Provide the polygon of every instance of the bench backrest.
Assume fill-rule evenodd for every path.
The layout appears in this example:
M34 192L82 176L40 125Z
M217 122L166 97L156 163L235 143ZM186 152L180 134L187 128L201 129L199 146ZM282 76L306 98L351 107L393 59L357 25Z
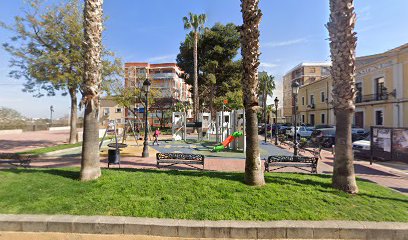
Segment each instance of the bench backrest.
M157 153L156 156L157 160L167 159L182 160L191 160L200 161L204 162L204 155L199 154L195 154L177 153Z
M292 162L311 163L317 163L318 159L317 157L313 157L297 156L269 156L268 158L268 162Z

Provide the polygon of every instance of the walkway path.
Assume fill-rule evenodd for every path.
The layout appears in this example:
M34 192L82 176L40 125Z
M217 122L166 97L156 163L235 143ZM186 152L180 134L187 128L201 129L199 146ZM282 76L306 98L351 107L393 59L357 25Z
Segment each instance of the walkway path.
M67 143L69 136L69 131L65 130L63 131L43 131L25 132L17 134L10 134L0 135L0 153L12 153L24 151L39 148L53 146L64 143Z
M391 188L407 195L408 195L408 175L404 170L400 170L396 168L389 167L375 162L371 165L370 165L369 161L356 159L354 163L355 171L357 177L377 183L377 184ZM331 152L326 150L322 150L321 154L322 158L319 162L318 169L318 173L329 174L333 174L333 163L334 157ZM285 145L280 147L289 151L294 151ZM307 155L311 154L304 154Z

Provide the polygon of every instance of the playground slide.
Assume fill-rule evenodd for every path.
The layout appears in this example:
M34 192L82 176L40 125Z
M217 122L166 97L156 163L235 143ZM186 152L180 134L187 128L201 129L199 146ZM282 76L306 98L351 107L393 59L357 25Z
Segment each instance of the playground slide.
M233 141L234 141L235 138L238 137L242 136L244 134L241 132L234 132L231 136L227 137L221 144L221 145L216 146L212 149L217 152L220 151L221 151L228 147L229 144Z

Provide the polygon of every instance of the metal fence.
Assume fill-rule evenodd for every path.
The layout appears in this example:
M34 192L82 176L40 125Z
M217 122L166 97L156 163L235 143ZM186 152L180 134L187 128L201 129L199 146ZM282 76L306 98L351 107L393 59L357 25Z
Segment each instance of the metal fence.
M398 161L408 163L408 128L398 128L376 127L371 127L371 145L370 149L371 153L371 164L374 158L383 160L384 161Z

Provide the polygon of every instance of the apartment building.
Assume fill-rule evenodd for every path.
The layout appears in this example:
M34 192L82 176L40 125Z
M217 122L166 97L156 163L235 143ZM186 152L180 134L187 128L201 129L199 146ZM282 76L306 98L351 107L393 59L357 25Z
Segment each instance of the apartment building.
M103 126L107 126L108 122L114 120L119 124L124 124L125 112L125 108L117 104L113 99L106 97L100 99L100 107L99 116L100 124Z
M323 62L319 63L301 63L293 68L286 74L283 77L283 114L286 122L291 122L293 121L292 117L294 116L294 99L292 95L292 90L291 86L294 81L296 81L302 86L315 83L320 81L330 75L330 63Z
M368 129L372 126L399 127L408 127L408 44L403 45L383 53L367 56L358 57L356 64L356 85L357 95L355 101L356 108L353 122L356 127ZM331 105L332 79L330 76L324 76L319 81L309 82L302 85L299 91L298 98L298 120L303 123L316 125L323 124L335 124L335 118L333 109ZM291 118L288 112L285 112L285 116ZM289 98L289 102L293 99Z
M163 109L169 109L178 102L181 102L185 104L191 104L192 98L190 90L191 86L187 84L181 75L183 73L176 63L166 63L152 64L145 62L130 62L125 64L125 87L133 87L142 88L143 82L147 77L151 82L151 88L158 91L157 103L161 102L161 106L154 105L149 107L149 111L150 113L148 118L151 126L159 126L160 122L159 118L161 118L163 113ZM143 114L144 110L142 104L136 104L135 107L136 112L139 112L139 116L135 116L139 119L143 119ZM127 118L134 118L130 111L124 111ZM191 118L191 109L187 114ZM166 103L164 107L162 103Z

